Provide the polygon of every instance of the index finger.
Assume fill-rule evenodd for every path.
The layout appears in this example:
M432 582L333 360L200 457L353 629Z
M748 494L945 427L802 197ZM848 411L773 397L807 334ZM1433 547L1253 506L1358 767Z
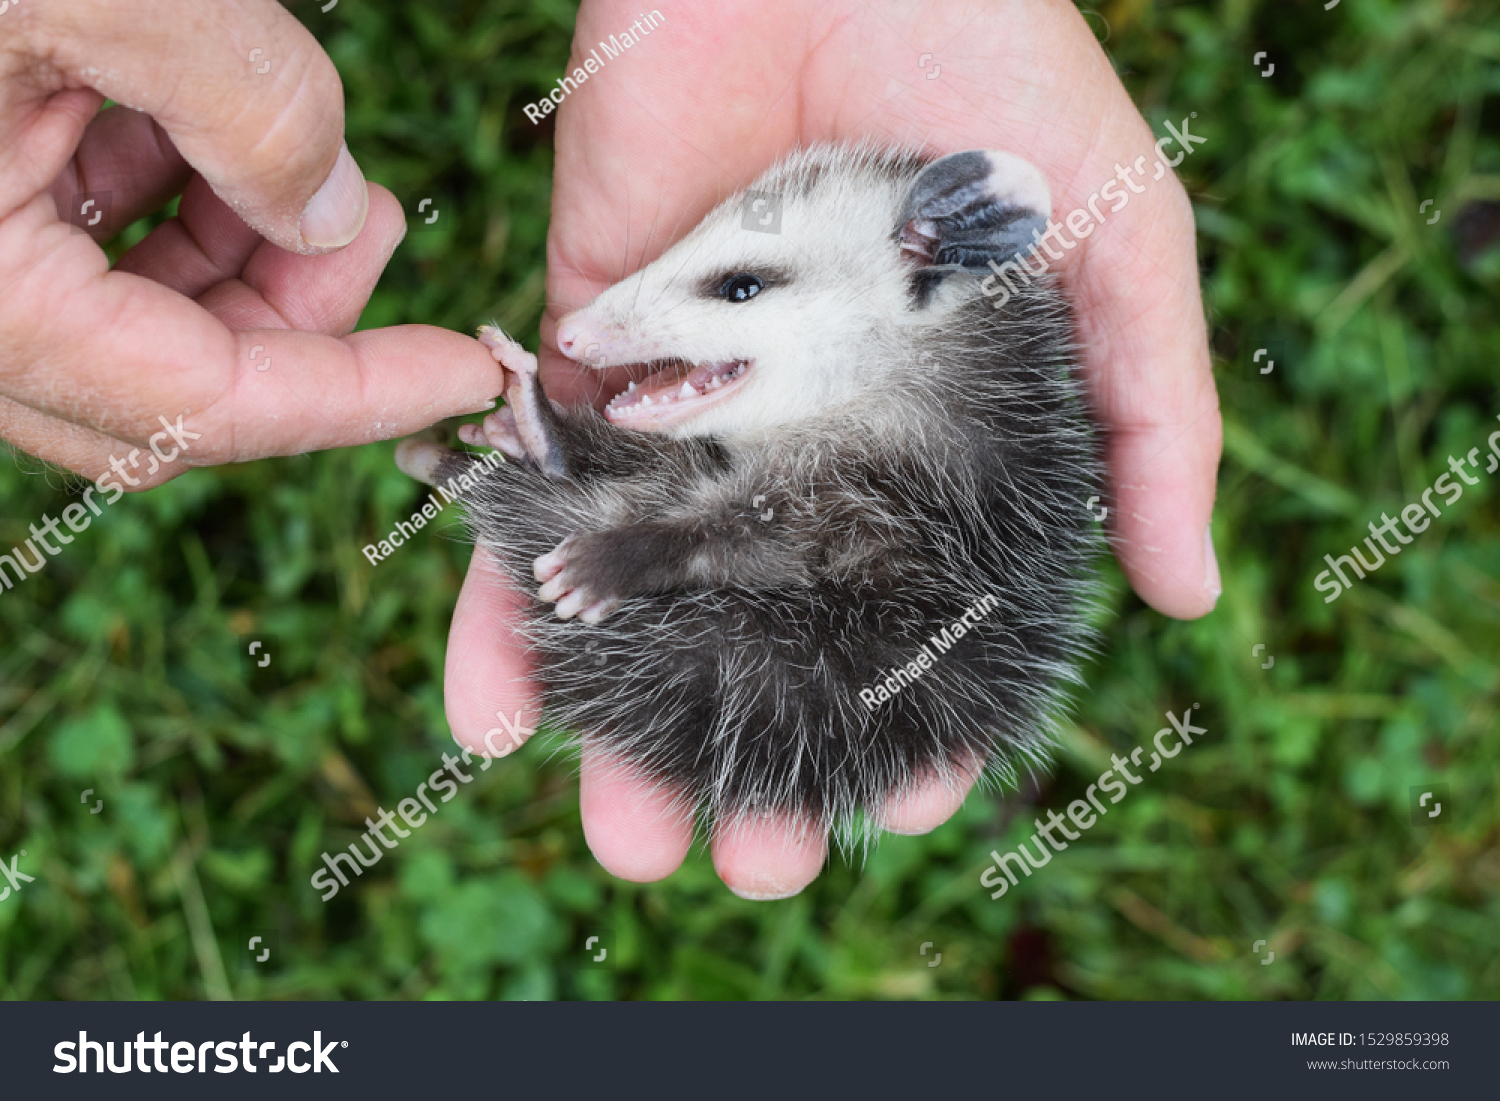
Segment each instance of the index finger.
M436 420L486 407L502 386L499 368L478 342L457 333L425 326L404 326L338 337L289 329L288 321L251 288L241 284L233 302L237 332L192 300L131 272L106 270L107 261L92 239L48 218L41 199L0 226L1 282L18 270L25 273L0 300L0 342L14 353L0 358L0 393L34 410L140 445L160 427L158 418L186 415L202 438L189 453L190 464L236 461L363 443L412 433ZM365 279L399 229L400 210L388 196L380 195L361 239L342 252L318 257L283 255L271 293L288 298L317 297L321 285Z

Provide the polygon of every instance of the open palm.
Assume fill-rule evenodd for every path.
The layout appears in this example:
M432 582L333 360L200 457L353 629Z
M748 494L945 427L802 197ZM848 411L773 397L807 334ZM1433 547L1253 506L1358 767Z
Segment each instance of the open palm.
M662 253L716 204L799 144L867 139L920 146L933 154L985 147L1017 153L1040 167L1049 184L1058 221L1141 157L1156 162L1155 137L1134 107L1079 13L1063 0L931 4L895 11L857 0L784 0L750 6L662 3L659 26L568 96L559 112L542 373L552 396L565 402L607 399L613 380L564 360L553 343L557 319ZM1184 191L1170 172L1141 190L1054 265L1074 301L1093 408L1106 433L1112 489L1113 543L1127 576L1141 597L1166 614L1187 618L1208 612L1220 585L1208 532L1221 432L1198 289L1192 214ZM536 716L536 696L526 659L496 622L514 616L525 598L500 580L488 556L477 550L454 620L447 669L448 714L458 741L481 750L496 713ZM671 874L690 847L693 824L670 810L671 796L584 747L581 812L588 843L605 868L624 878L645 881ZM826 855L827 838L792 822L770 819L716 824L714 862L726 885L748 897L783 897L815 878ZM892 832L924 832L947 820L967 793L933 781L876 813ZM584 0L575 35L575 57L635 24L640 9L621 0Z

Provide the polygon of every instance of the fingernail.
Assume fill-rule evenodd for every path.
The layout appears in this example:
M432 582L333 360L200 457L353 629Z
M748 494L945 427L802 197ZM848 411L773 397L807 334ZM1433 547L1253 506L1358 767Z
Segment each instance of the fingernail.
M1214 598L1216 602L1222 591L1221 577L1211 534L1211 529L1206 529L1204 537L1204 551L1205 587Z
M498 398L494 398L487 401L473 408L464 411L460 415L470 415L494 410L497 406Z
M800 887L794 890L782 892L760 892L740 890L731 886L730 890L737 896L743 899L753 901L766 901L786 899L800 894L803 889Z
M368 195L363 174L345 144L341 148L338 159L332 172L305 209L300 226L304 242L316 248L340 248L351 242L360 232L368 212Z

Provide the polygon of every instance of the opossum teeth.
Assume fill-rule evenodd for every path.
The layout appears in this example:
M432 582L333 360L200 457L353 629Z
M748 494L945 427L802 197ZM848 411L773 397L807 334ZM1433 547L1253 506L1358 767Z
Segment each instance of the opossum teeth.
M726 385L735 383L745 377L752 365L748 360L732 360L709 364L693 365L678 361L658 361L666 365L638 382L633 380L606 406L605 415L612 421L623 424L648 424L655 428L691 417L714 401L729 397Z

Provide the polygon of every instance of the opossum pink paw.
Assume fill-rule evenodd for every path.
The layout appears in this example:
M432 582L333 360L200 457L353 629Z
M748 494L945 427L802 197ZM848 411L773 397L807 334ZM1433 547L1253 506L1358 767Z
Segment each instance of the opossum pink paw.
M493 326L483 326L478 331L477 338L491 353L494 358L506 369L522 376L536 376L538 365L537 356L527 351L498 328Z
M570 561L572 551L576 545L576 537L569 537L551 552L535 559L533 573L540 585L537 596L544 601L554 603L557 616L562 619L577 618L587 624L596 624L619 606L620 599L599 593L586 579L575 561Z
M526 459L528 455L517 426L513 411L508 406L486 416L482 424L466 424L459 427L459 436L462 441L472 446L489 446L516 460Z
M537 371L537 358L511 342L496 330L481 330L481 340L489 346L497 359L507 370L506 405L507 420L496 422L507 444L513 443L545 473L553 477L562 477L566 471L561 448L547 415L546 399ZM485 339L493 332L493 340Z

